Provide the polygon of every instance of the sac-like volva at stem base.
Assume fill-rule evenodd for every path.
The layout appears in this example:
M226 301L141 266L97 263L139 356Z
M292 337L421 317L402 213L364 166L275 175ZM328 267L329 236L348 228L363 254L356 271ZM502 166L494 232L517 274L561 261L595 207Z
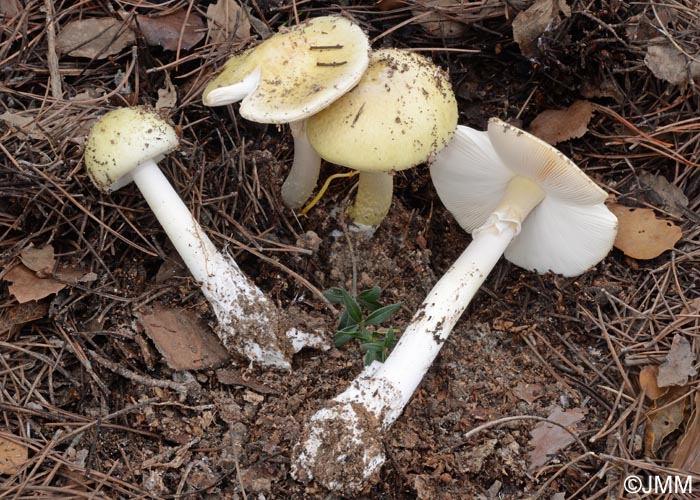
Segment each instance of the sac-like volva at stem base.
M201 285L202 292L209 301L218 320L217 334L228 349L264 366L290 370L289 359L292 350L284 336L286 329L278 310L257 286L242 273L232 258L218 251L157 166L153 161L147 161L138 166L130 174L192 275Z
M431 290L384 364L375 362L364 370L345 391L332 400L330 405L316 413L306 427L300 443L295 448L295 458L292 471L301 480L315 479L328 489L345 494L358 494L378 477L378 473L385 459L382 447L375 444L380 441L380 433L388 429L400 415L437 355L456 323L507 247L519 231L522 221L543 198L544 194L535 183L517 176L510 182L502 201L486 222L474 232L473 241ZM349 467L344 457L354 457L358 462L358 466ZM332 456L326 450L336 450Z

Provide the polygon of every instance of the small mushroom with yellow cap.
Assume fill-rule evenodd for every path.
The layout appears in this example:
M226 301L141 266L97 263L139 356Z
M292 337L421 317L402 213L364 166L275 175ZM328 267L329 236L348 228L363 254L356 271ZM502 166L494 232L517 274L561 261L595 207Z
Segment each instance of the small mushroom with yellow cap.
M400 415L462 314L504 251L507 258L521 267L542 273L552 271L568 276L581 274L606 256L615 240L617 220L604 204L607 195L570 160L552 146L525 132L494 118L490 120L487 133L460 126L450 144L439 153L431 165L431 175L441 200L464 228L473 235L473 241L430 291L385 362L376 362L364 369L348 388L312 416L294 450L292 474L305 482L314 479L328 489L345 494L357 494L377 479L385 456L380 436Z
M360 171L356 202L349 213L358 225L377 227L388 213L392 201L393 181L391 172L410 168L426 161L449 142L456 129L458 113L456 101L447 74L428 59L412 52L396 49L385 49L372 52L369 66L358 85L330 106L307 120L307 135L312 146L324 160Z
M282 199L289 208L300 208L311 194L317 183L321 161L306 139L305 120L329 105L356 85L367 67L369 60L369 41L362 29L347 18L336 16L324 16L309 20L272 36L257 46L229 59L220 74L207 85L201 98L206 106L219 106L241 101L240 115L251 121L276 124L289 123L294 140L294 158L292 168L282 187Z
M173 151L178 147L179 140L174 129L156 113L144 108L122 108L105 113L91 129L85 148L85 163L91 179L102 191L111 192L124 186L132 181L136 184L194 278L201 284L201 290L210 303L218 321L217 333L228 350L244 356L262 366L289 370L292 348L288 338L299 333L294 329L287 329L285 318L257 286L244 275L231 257L218 251L156 164L164 155Z

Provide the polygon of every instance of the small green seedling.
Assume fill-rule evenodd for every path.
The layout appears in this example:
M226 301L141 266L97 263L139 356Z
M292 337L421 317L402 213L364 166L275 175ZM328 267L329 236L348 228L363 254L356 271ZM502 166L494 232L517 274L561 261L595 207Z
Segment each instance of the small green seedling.
M323 292L325 297L333 304L341 304L345 307L341 313L337 332L334 337L334 344L338 347L343 346L353 338L361 341L361 346L366 352L364 360L365 365L369 365L376 360L381 362L385 361L391 349L396 345L395 332L394 328L378 328L379 324L389 319L401 306L402 302L384 306L379 301L381 293L381 288L376 286L360 292L356 297L352 297L348 291L343 288L333 287ZM366 317L363 313L363 309L369 312Z

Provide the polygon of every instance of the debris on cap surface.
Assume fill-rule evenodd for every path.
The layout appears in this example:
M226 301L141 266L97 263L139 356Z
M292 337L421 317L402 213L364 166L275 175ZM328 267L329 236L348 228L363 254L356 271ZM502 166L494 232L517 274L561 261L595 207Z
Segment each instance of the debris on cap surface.
M256 47L234 56L226 63L221 73L207 85L203 93L203 101L207 106L210 93L219 89L238 84L259 69L260 77L258 86L241 101L240 113L244 118L261 123L287 123L303 119L319 111L348 91L359 81L369 62L369 41L361 28L345 18L337 16L326 16L313 19L274 35Z
M108 112L99 119L92 128L85 145L85 162L89 175L97 187L104 191L110 191L114 183L140 164L147 160L154 160L176 149L179 143L175 129L155 112L143 107L125 107Z
M423 56L407 51L395 49L376 50L371 56L370 64L359 84L337 101L308 120L307 133L309 140L321 157L336 164L360 170L390 171L406 169L426 161L430 155L444 147L452 137L456 128L458 113L455 97L447 74Z

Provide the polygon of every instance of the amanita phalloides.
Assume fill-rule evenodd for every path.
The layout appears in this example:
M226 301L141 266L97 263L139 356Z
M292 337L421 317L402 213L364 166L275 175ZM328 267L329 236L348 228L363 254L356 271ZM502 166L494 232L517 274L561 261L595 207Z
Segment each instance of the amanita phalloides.
M286 318L254 283L240 271L239 267L229 255L219 252L155 163L178 147L179 140L174 129L155 112L142 108L121 108L107 113L98 120L91 130L85 146L85 163L92 180L102 191L111 192L124 186L132 181L136 184L194 278L198 281L218 320L217 334L229 351L236 352L263 366L290 370L291 346L284 333L297 334L296 330L288 328Z
M464 229L472 233L473 241L431 290L384 364L376 362L365 369L346 390L311 417L295 450L292 473L304 482L314 479L330 490L350 494L360 492L375 480L385 457L380 436L399 416L461 315L504 251L507 259L524 268L542 273L552 271L567 276L576 276L602 260L612 247L617 228L617 220L604 204L607 195L569 159L550 145L496 118L489 120L488 131L482 132L460 126L450 144L438 154L431 166L431 175L440 198Z
M317 183L321 161L306 138L306 119L331 104L357 84L369 63L369 41L362 29L348 19L337 16L325 16L312 19L273 35L254 48L233 56L226 63L220 74L207 85L201 98L206 106L219 106L241 101L240 115L251 121L276 124L289 123L294 141L294 158L292 167L282 187L282 197L285 205L295 209L301 207L311 194Z

